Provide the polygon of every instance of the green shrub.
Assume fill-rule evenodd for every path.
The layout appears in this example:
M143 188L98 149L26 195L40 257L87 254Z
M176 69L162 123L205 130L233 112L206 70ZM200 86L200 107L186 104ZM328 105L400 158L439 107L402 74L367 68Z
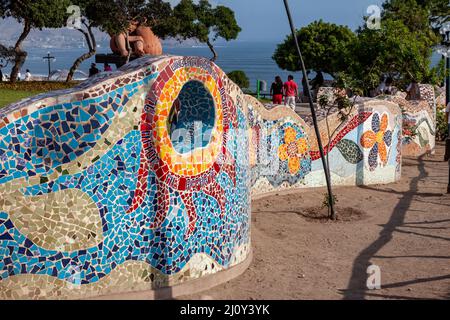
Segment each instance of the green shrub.
M448 122L447 120L445 111L438 108L437 112L436 127L436 139L440 141L447 139L445 138L449 136L448 127Z
M324 197L322 204L322 208L330 208L331 206L331 204L333 204L334 207L338 201L337 195L333 194L332 197L331 201L328 193L325 193L323 197ZM332 201L332 203L330 202Z
M235 70L227 74L228 77L242 89L245 89L249 87L250 86L250 82L247 76L244 71L239 70Z

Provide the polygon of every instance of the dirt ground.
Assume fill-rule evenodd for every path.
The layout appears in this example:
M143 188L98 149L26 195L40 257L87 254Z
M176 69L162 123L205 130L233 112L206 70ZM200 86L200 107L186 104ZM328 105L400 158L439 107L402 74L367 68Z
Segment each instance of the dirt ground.
M402 299L450 299L450 195L446 194L448 178L448 163L443 162L444 147L439 145L435 155L422 157L418 159L404 159L402 180L394 184L378 186L335 188L338 209L341 219L335 223L320 218L321 213L317 208L322 204L325 189L301 190L293 193L276 195L253 201L252 208L252 237L254 258L251 265L243 275L231 281L199 294L181 297L183 299ZM367 290L367 267L371 264L379 265L381 272L381 290Z

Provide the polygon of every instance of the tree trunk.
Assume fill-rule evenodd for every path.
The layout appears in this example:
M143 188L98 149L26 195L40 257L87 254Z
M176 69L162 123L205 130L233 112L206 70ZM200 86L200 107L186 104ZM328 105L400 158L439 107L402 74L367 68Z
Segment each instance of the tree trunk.
M66 79L66 82L69 82L73 80L73 78L74 74L81 64L84 61L92 57L96 52L96 42L95 37L92 31L91 25L89 25L88 27L87 25L88 32L85 31L81 29L76 29L79 31L84 35L89 48L89 52L85 53L76 59L71 68Z
M11 71L10 77L10 81L14 83L15 82L17 81L17 77L21 67L22 67L25 61L27 56L27 52L23 51L21 47L21 46L23 42L31 31L31 26L27 19L24 22L24 28L21 34L14 47L15 59L15 63Z
M66 79L66 82L69 82L73 80L74 73L77 71L82 62L92 57L96 52L96 50L90 50L89 52L85 53L76 59L72 66L71 66L70 70Z
M214 47L211 43L209 39L207 41L207 44L209 48L213 54L213 56L210 60L213 62L217 61L218 55Z

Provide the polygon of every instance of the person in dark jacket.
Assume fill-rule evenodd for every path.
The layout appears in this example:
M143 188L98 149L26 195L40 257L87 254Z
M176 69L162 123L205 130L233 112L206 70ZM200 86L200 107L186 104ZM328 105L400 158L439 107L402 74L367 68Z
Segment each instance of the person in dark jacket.
M272 101L274 105L281 105L283 100L283 89L284 87L283 82L280 76L276 76L275 81L276 82L273 82L271 86L270 93L271 94L273 98Z

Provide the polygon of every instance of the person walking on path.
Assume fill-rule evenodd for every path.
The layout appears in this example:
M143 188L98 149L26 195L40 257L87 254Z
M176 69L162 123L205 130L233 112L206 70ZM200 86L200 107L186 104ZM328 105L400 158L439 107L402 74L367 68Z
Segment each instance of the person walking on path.
M275 82L273 82L270 89L270 94L273 96L272 101L274 105L281 105L282 103L283 97L283 93L284 87L283 82L280 76L276 76L275 78Z
M285 104L287 106L291 108L295 113L296 101L296 100L299 95L298 90L298 86L294 81L294 77L291 75L288 76L288 81L284 84Z

